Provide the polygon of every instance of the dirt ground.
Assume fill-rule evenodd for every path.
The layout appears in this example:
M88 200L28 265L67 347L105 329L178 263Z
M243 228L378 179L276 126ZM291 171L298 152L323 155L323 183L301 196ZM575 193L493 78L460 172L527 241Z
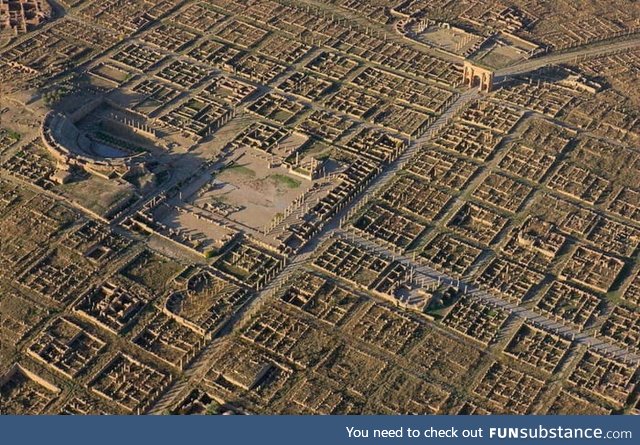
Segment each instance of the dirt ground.
M233 165L223 170L216 178L216 188L200 197L194 204L198 205L210 200L222 202L242 209L230 215L230 219L255 229L260 229L266 225L279 213L284 213L285 209L300 195L311 188L312 182L298 176L290 174L286 168L281 167L269 169L265 161L246 153Z

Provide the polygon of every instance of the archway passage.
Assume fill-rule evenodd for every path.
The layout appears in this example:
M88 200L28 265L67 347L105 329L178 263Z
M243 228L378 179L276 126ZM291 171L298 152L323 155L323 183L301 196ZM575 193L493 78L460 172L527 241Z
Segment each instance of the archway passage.
M465 60L463 71L463 83L470 87L478 87L480 91L488 92L493 89L494 73L493 71L477 66Z

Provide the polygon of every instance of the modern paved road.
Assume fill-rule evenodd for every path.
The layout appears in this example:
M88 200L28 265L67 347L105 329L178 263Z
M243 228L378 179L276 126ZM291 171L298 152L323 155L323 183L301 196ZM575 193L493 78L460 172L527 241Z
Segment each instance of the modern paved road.
M607 43L595 44L583 47L579 47L574 50L559 52L535 58L495 71L496 78L502 78L534 71L541 68L548 66L571 62L577 60L619 52L640 47L640 36L635 36L622 40L617 40Z

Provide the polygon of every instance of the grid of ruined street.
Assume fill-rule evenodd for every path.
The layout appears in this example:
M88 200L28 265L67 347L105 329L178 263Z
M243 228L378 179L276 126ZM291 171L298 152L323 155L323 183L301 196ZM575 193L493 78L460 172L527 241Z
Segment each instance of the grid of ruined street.
M0 0L0 414L409 414L640 414L640 99L636 85L640 68L640 6L619 0L599 0L577 9L576 2L447 0L67 0Z

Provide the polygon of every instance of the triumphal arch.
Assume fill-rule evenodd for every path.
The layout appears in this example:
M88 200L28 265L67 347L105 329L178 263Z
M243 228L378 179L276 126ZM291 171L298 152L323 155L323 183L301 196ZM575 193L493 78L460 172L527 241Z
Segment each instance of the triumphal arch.
M468 61L464 61L463 80L464 84L473 87L479 87L479 90L487 92L491 91L493 87L494 77L494 72L488 69L480 67Z

